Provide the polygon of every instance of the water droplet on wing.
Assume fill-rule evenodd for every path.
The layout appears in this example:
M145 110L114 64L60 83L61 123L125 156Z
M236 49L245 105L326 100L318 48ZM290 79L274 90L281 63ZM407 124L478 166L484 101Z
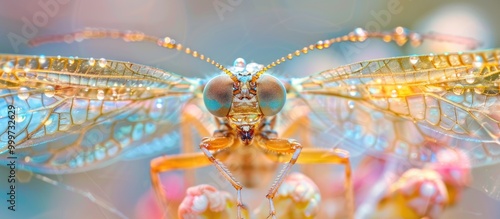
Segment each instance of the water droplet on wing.
M24 87L20 87L22 88L19 88L18 97L23 100L24 100L28 99L29 95L29 91L28 88Z

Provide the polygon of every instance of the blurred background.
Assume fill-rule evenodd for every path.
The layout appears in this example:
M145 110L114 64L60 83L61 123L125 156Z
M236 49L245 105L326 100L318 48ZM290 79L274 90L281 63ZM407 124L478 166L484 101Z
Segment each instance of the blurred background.
M137 43L125 43L119 40L86 41L74 44L52 44L31 48L26 43L29 38L66 33L88 27L136 30L155 36L168 36L226 65L231 65L236 57L240 57L263 64L267 64L291 52L322 39L327 39L347 33L358 26L371 30L391 30L397 26L402 26L424 33L435 32L473 38L481 42L481 49L498 47L500 43L500 26L493 24L500 19L500 1L438 1L386 0L376 1L364 0L292 1L264 0L254 1L232 0L188 1L146 0L142 1L52 0L0 0L0 53L57 55L102 58L133 62L156 67L183 75L206 78L217 72L213 66L175 51L168 51L151 44ZM87 191L117 209L129 218L146 218L143 213L151 203L144 201L150 193L149 159L124 161L99 170L65 176L48 176L59 182ZM74 192L32 178L28 183L19 184L15 215L2 204L0 210L0 218L121 218L116 215ZM399 47L377 41L369 41L355 46L344 44L325 51L298 58L275 69L277 75L286 76L306 75L341 65L368 59L433 52L458 51L466 49L461 45L447 45L425 44L421 48ZM500 218L500 164L475 168L472 188L467 190L461 203L447 211L441 218ZM7 186L3 177L0 181L0 192L5 195ZM7 171L2 164L0 176L8 176ZM3 195L0 203L5 203Z

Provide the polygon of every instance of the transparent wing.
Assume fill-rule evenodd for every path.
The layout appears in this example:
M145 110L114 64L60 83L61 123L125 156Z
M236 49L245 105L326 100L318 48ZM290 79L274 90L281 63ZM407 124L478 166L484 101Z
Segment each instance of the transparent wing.
M24 168L40 172L53 173L75 172L93 169L112 162L117 159L146 156L153 154L173 152L178 149L176 142L178 135L176 126L179 122L179 114L182 104L194 96L194 91L199 88L199 81L185 78L150 67L125 62L59 57L0 55L0 116L0 158L5 160L9 156L15 156ZM9 117L9 106L15 107L15 117ZM15 130L8 129L9 121L15 123ZM15 135L15 141L9 143L9 135ZM9 150L9 145L15 145L15 150Z
M499 66L500 50L494 50L470 53L466 53L404 57L362 62L328 70L312 76L291 80L292 86L310 109L311 120L315 122L320 134L316 140L324 144L334 145L345 148L355 154L371 149L386 151L417 161L429 162L434 158L430 144L458 148L468 153L474 166L492 164L500 161L500 123Z

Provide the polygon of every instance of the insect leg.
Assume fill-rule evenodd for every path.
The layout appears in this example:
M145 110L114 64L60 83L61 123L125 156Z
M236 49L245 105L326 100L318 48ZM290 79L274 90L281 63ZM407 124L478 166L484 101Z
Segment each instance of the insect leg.
M292 139L267 139L262 137L257 140L257 144L264 149L280 154L293 154L288 163L286 163L277 177L275 181L271 187L266 197L269 201L270 209L270 217L275 218L276 212L274 206L273 199L278 189L289 172L291 168L295 163L301 152L302 147L299 143Z
M205 155L202 153L192 153L188 154L184 154L168 156L164 156L156 158L151 161L151 167L150 171L152 184L154 190L157 198L165 210L169 209L168 208L168 203L165 192L161 184L159 174L163 172L181 169L192 168L198 168L210 165L210 161L206 159Z
M345 178L344 185L345 189L346 207L348 214L348 218L354 218L354 200L353 191L352 176L352 172L350 164L349 154L347 151L339 149L308 148L304 148L301 155L297 161L298 164L340 164L344 166L345 171Z
M217 169L231 184L237 191L237 217L242 219L241 209L243 206L241 194L242 186L234 177L224 164L218 160L214 157L211 151L216 151L224 149L233 145L234 140L234 136L230 135L228 136L220 137L204 138L201 144L200 143L200 148L205 155L209 160L209 161L213 163Z
M350 218L352 218L354 214L354 198L352 180L349 156L348 152L338 149L333 150L325 149L315 148L311 138L313 129L311 126L311 122L306 112L302 115L298 115L297 117L292 118L292 122L281 132L281 136L287 138L293 136L298 137L303 147L302 152L297 162L297 163L302 164L340 164L344 166L345 172L345 183L344 181L345 192L346 208ZM301 168L302 172L311 177L311 173L317 172L318 168L317 166L302 165ZM324 178L324 175L319 177Z

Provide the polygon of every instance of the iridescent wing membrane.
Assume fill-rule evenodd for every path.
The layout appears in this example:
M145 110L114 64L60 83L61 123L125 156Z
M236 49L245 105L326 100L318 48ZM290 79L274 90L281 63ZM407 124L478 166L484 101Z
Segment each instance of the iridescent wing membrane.
M459 148L469 154L473 166L487 165L500 161L500 115L499 74L500 50L482 51L481 52L403 57L361 62L329 70L307 77L290 81L292 86L311 109L311 119L316 125L315 144L329 147L333 146L348 149L353 155L369 151L387 151L415 162L432 162L434 153L431 146Z
M52 173L78 172L96 168L113 162L117 159L125 157L138 157L162 153L178 153L178 135L176 127L180 121L179 114L182 104L193 97L200 84L199 80L192 80L150 67L124 62L66 57L59 57L0 55L0 93L0 158L5 159L9 155L7 125L12 118L8 118L8 105L15 106L15 155L21 163L21 167L39 172Z
M294 117L300 104L309 110L315 131L314 136L316 146L345 148L355 155L373 149L407 157L412 160L428 162L433 154L427 144L433 142L439 145L460 148L470 154L475 166L497 162L500 158L498 109L500 109L498 77L499 50L483 52L405 57L362 62L325 71L315 75L289 81L300 98L290 99L280 117ZM16 107L16 155L22 159L24 167L41 172L54 173L76 172L96 168L124 157L137 157L169 152L179 153L177 127L182 103L191 99L202 86L199 80L185 78L150 67L123 62L87 59L1 55L0 100L0 147L3 159L8 156L7 142L8 104Z

